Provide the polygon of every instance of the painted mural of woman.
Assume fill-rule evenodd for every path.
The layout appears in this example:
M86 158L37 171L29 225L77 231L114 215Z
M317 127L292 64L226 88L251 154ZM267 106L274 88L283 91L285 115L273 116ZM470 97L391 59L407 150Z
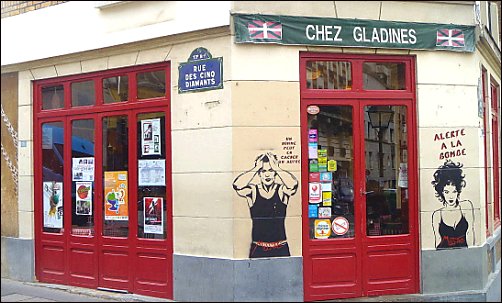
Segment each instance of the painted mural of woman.
M286 209L291 196L295 194L298 188L298 182L294 175L289 172L282 170L279 166L277 156L271 153L265 153L256 158L253 168L237 176L233 183L233 187L237 194L247 200L251 215L252 221L252 241L250 249L249 257L254 258L273 257L290 256L289 248L286 237L285 226Z
M468 200L460 200L460 195L466 184L462 170L463 164L459 163L455 163L448 159L444 164L439 167L434 174L434 181L431 182L436 192L436 196L443 206L432 213L432 225L435 237L435 245L437 249L443 249L473 246L475 245L474 221L474 210L472 202Z

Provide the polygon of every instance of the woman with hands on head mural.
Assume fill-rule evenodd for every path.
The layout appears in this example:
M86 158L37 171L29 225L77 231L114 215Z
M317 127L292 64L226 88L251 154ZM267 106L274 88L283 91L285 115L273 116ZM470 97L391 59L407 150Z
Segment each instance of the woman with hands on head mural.
M465 177L462 173L462 163L455 164L451 160L447 160L444 164L439 167L434 174L434 181L431 182L436 192L436 196L444 206L434 211L432 215L432 225L435 237L435 245L437 249L441 249L459 247L468 247L468 245L475 246L474 221L474 209L471 201L467 200L460 200L460 196L462 189L466 186Z
M236 177L233 183L233 187L237 194L247 200L250 210L252 221L252 240L249 257L254 258L286 256L290 256L289 247L286 239L285 226L286 209L291 196L295 194L298 188L298 182L294 175L289 172L285 171L279 167L277 156L269 152L257 157L253 168L243 173ZM259 182L253 182L255 176L259 176Z

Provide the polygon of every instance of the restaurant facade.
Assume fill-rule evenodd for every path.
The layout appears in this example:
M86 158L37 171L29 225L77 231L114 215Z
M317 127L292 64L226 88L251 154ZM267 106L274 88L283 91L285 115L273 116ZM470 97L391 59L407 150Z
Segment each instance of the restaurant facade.
M293 2L72 1L2 19L2 277L125 292L184 301L311 301L387 295L443 296L482 301L500 300L500 194L501 154L500 89L500 38L497 5L489 1L376 1ZM37 24L37 34L25 24Z

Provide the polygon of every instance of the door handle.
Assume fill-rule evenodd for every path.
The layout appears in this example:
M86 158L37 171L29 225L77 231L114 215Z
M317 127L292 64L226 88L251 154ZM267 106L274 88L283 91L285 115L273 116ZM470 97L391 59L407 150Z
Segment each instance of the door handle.
M373 191L365 191L361 190L361 195L367 195L373 193L375 192Z

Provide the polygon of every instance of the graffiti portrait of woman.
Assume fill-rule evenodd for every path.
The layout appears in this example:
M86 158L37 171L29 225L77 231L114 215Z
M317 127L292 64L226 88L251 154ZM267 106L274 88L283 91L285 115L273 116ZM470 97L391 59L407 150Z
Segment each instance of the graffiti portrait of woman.
M474 210L472 202L468 200L461 200L460 197L462 191L466 184L462 170L463 164L459 163L455 163L448 159L444 164L439 167L433 175L434 181L431 182L436 192L435 195L442 204L442 207L434 211L432 215L432 225L435 237L435 248L440 249L457 248L466 247L475 245L474 222Z
M252 240L249 256L251 258L277 257L290 256L289 248L286 237L285 226L286 209L291 196L295 194L298 188L298 182L293 174L280 168L278 163L277 156L269 152L258 156L255 160L254 167L236 177L232 186L239 196L246 198L250 210L252 221Z

